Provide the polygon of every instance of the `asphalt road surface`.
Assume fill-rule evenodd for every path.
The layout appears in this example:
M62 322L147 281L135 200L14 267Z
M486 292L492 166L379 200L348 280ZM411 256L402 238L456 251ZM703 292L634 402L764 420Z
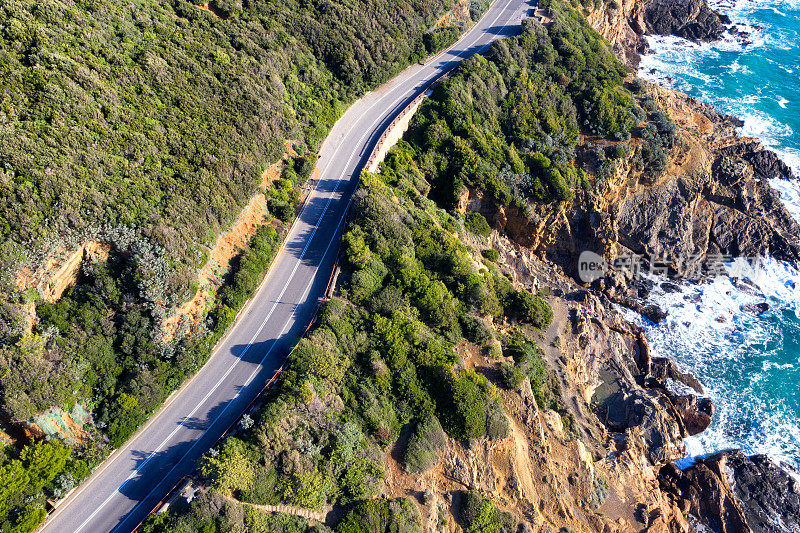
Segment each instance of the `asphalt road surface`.
M335 263L349 201L358 184L359 175L379 137L393 118L434 80L466 58L485 49L493 40L518 33L522 18L533 12L535 0L496 0L479 22L455 46L422 64L413 65L386 84L354 103L335 125L322 147L318 163L321 174L263 284L203 368L174 395L152 419L95 471L93 475L60 504L41 528L48 533L125 532L133 530L181 478L195 469L195 461L210 448L262 390L306 328L320 304Z

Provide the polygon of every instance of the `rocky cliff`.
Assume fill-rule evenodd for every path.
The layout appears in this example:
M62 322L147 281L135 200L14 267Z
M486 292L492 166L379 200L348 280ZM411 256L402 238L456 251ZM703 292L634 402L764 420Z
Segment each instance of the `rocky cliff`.
M800 265L800 229L767 181L774 178L794 179L791 169L755 139L737 135L741 122L681 93L636 81L640 103L649 100L669 116L676 126L676 139L663 170L644 169L636 162L645 146L633 140L624 156L609 162L593 156L614 146L585 137L578 158L597 179L593 190L577 191L571 203L527 217L511 206L494 210L477 195L463 198L464 209L482 211L499 231L492 236L492 246L502 252L500 261L518 282L549 293L556 317L541 343L559 379L564 406L574 416L568 431L555 413L539 410L523 390L504 394L503 402L512 419L512 439L488 450L461 450L458 459L444 460L446 479L493 494L532 525L532 531L565 526L577 531L792 531L800 529L800 492L794 471L763 456L748 457L738 450L717 454L681 472L672 462L684 455L683 438L702 432L712 422L713 406L699 383L668 360L650 357L645 334L622 319L612 304L620 302L657 320L664 314L643 304L648 287L614 268L590 287L578 284L578 255L585 250L597 252L609 266L630 255L640 256L645 267L659 267L676 278L712 276L715 261L768 255ZM703 2L624 1L590 12L589 20L625 61L634 65L645 48L642 34L673 34L692 39L718 39L730 21ZM481 361L488 376L496 363ZM488 462L494 467L483 471L478 466Z
M688 517L697 530L705 528L724 533L757 531L800 531L800 486L797 471L785 464L779 465L764 455L747 456L739 450L732 450L711 456L682 471L672 465L665 466L659 477L661 487Z
M647 91L679 126L679 140L672 152L668 168L660 175L638 171L625 160L615 162L613 170L597 194L588 194L574 210L568 228L563 228L559 241L569 250L593 249L611 261L621 254L637 254L658 262L678 275L686 276L706 274L711 267L710 258L751 257L769 255L795 263L800 259L800 229L765 179L791 175L791 170L771 152L763 148L755 139L738 137L734 132L737 122L682 94L655 86L648 86Z
M577 258L582 250L596 251L609 265L629 254L641 256L646 267L658 264L676 278L708 275L710 258L773 256L800 265L800 229L767 181L773 178L794 179L791 169L755 139L737 136L741 122L683 94L648 84L640 94L655 101L677 126L678 140L670 151L668 167L658 172L643 171L636 166L637 147L608 167L594 192L578 193L572 204L533 222L509 209L496 216L499 227L517 244L516 258L523 248L560 266L569 277L577 278ZM737 450L717 454L681 472L671 461L683 453L681 438L701 432L710 424L714 409L694 377L682 373L668 360L648 358L645 337L629 325L621 326L608 308L608 300L624 303L657 320L663 315L636 302L648 289L620 272L613 272L593 284L598 291L566 298L579 318L574 325L577 354L559 375L578 390L571 397L585 399L608 441L603 466L626 464L627 477L614 469L604 471L615 494L627 509L641 509L630 522L620 515L608 530L697 531L792 531L800 529L800 505L797 472L764 456L749 457ZM635 65L645 48L644 34L672 34L695 40L720 39L730 21L701 1L624 0L590 12L588 19L628 64ZM634 486L641 501L627 500L621 487ZM655 468L660 490L647 491ZM605 504L603 519L613 516ZM674 390L689 392L676 398ZM576 413L586 412L573 403Z
M531 220L511 208L488 214L515 241L533 249L563 267L568 274L577 277L578 256L587 249L601 255L610 265L623 257L638 256L644 267L658 267L675 275L698 278L710 274L717 262L734 257L756 257L768 255L797 264L800 260L800 228L766 180L773 178L794 178L791 169L755 139L737 136L738 119L718 113L710 106L680 93L654 85L645 85L640 100L653 102L669 116L676 126L676 140L664 169L657 171L640 168L641 151L647 148L638 140L631 141L625 156L615 159L597 156L598 146L589 138L583 145L584 167L598 174L594 189L577 191L573 202L556 211L543 211ZM627 291L625 279L614 273L599 285Z
M608 3L595 3L589 11L587 18L594 28L609 41L620 58L628 64L634 66L638 65L639 55L646 52L647 44L643 35L673 35L695 41L711 41L721 39L732 22L727 16L711 8L705 0L618 0Z
M494 231L491 245L501 253L498 263L521 284L551 294L548 300L554 309L554 322L537 339L557 382L555 409L538 406L528 380L517 390L503 390L498 370L503 361L484 356L476 347L464 343L457 348L467 364L496 383L510 423L510 437L497 441L480 440L464 445L450 439L437 466L421 476L405 475L392 457L403 455L400 448L388 454L384 494L390 497L427 495L416 502L429 531L460 531L459 517L460 495L466 490L478 490L525 525L523 531L631 531L686 532L693 531L677 500L659 488L659 472L685 453L682 439L707 427L713 407L701 397L702 387L690 376L683 374L667 360L651 358L644 332L624 319L606 296L584 289L527 249ZM678 394L672 383L683 384Z

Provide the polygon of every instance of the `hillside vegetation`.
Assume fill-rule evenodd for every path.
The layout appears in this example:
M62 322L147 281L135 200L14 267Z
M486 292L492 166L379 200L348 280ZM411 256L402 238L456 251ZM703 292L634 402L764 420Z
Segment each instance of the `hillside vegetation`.
M325 0L308 2L216 1L199 6L180 0L163 2L49 1L32 3L12 2L0 5L0 368L0 422L17 424L50 407L68 410L77 403L87 406L95 420L81 446L57 448L60 460L44 478L34 469L32 446L0 448L0 466L8 483L0 497L0 530L29 531L42 518L46 498L57 498L78 483L112 448L120 445L186 377L198 369L261 279L295 213L301 187L312 172L320 142L349 103L409 65L455 40L463 21L440 26L436 23L456 5L450 0ZM289 138L297 152L266 192L272 220L252 238L248 250L235 260L206 318L198 324L181 324L169 342L161 336L160 323L197 290L196 271L207 261L209 247L259 187L265 169L280 158ZM38 269L52 250L73 250L89 239L112 245L108 257L82 266L76 284L57 301L44 301L34 288L22 292L15 280L21 268ZM36 316L32 322L23 318L22 307L31 304ZM477 2L473 14L478 17L486 5Z
M437 19L454 5L450 0L270 2L212 2L207 10L184 1L119 3L100 0L74 3L53 0L33 3L5 3L1 8L0 81L0 147L0 244L16 258L22 253L96 225L134 226L151 244L163 247L176 267L169 292L179 292L202 261L204 248L225 228L255 189L262 171L282 153L284 139L296 138L315 148L348 102L429 53L436 41L429 32Z
M647 111L639 106L634 94L622 84L629 70L618 61L607 44L575 10L553 5L558 15L548 28L532 20L525 21L521 37L495 41L485 56L476 56L464 62L453 76L439 84L412 120L411 129L382 169L402 181L419 173L432 183L431 197L446 209L454 210L467 188L497 207L514 205L530 218L556 204L571 200L575 188L591 188L592 178L576 160L587 150L587 139L608 147L593 150L589 157L591 174L603 175L602 163L628 155L637 146L634 166L657 173L666 167L666 150L674 140L674 125L653 107Z
M464 443L477 439L499 440L509 436L509 424L496 386L460 358L454 347L467 344L494 356L513 355L518 382L528 378L544 408L560 405L550 371L530 337L531 331L549 326L553 313L546 301L524 289L517 289L489 260L480 260L480 247L465 245L464 222L439 208L422 193L430 187L424 179L401 189L387 176L366 174L353 202L352 215L344 239L342 297L326 302L311 333L298 344L278 385L254 417L244 417L237 433L202 458L199 471L208 488L188 507L153 517L144 528L149 532L188 530L224 531L241 526L251 530L262 520L267 531L306 531L306 525L279 515L268 516L249 508L247 512L225 497L256 504L285 504L318 510L334 504L348 513L336 527L337 532L423 531L415 505L406 500L370 499L382 494L385 455L405 431L411 432L401 460L405 471L416 474L429 470L439 461L438 452L451 440ZM486 531L495 531L510 519L490 507L479 512Z
M380 174L365 174L352 205L349 226L343 238L341 297L326 303L313 331L299 343L278 386L254 419L245 418L238 432L204 457L199 470L206 489L191 505L150 519L146 532L197 529L217 531L265 522L267 531L329 531L280 515L263 515L232 500L264 504L285 503L319 510L331 504L342 510L336 532L423 531L415 505L394 500L382 490L386 469L398 458L406 474L423 475L438 464L443 449L469 442L497 442L509 436L510 426L497 385L514 391L529 386L538 409L556 409L567 429L572 421L562 402L555 376L532 335L554 319L550 306L539 296L515 287L495 264L497 250L468 242L484 243L492 228L480 213L462 214L461 196L468 188L498 206L515 206L535 217L534 209L550 209L572 199L575 189L592 187L593 178L576 164L583 136L602 140L620 152L651 145L642 123L649 117L623 82L628 71L616 60L606 44L575 10L558 6L556 21L548 27L528 21L519 37L495 42L485 56L470 58L436 88L414 117L409 131L380 167ZM464 491L456 517L439 510L439 529L451 517L466 531L516 531L517 518L477 492ZM491 380L459 356L454 346L471 346L491 358L504 358ZM672 139L658 130L652 141L653 151ZM637 164L658 166L657 156L644 154Z

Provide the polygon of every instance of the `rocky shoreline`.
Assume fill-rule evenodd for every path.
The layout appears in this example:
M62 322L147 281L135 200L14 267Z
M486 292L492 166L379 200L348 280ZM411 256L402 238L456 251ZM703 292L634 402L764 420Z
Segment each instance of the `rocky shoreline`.
M748 32L739 29L728 16L718 10L711 8L706 0L622 0L621 5L615 3L591 11L588 17L593 26L612 44L619 57L630 66L638 67L640 56L647 53L649 49L645 36L650 35L668 36L672 35L696 42L705 42L716 41L727 36L733 37L746 44L749 36Z
M696 518L695 528L699 524L719 533L736 533L750 531L800 531L800 483L796 477L800 474L789 465L777 464L766 455L754 455L749 457L738 449L715 454L703 459L682 471L672 464L665 466L660 473L659 480L662 489L670 495L685 512Z
M666 274L675 291L683 280L713 277L723 262L735 257L773 257L800 266L800 228L766 180L776 178L796 179L789 167L756 139L739 136L741 121L682 93L630 77L630 87L643 109L659 109L674 123L674 140L663 168L653 169L641 164L641 153L648 148L643 137L617 143L585 136L578 150L578 160L598 178L594 189L579 190L557 210L534 209L533 217L512 207L495 207L477 194L465 193L459 204L466 211L479 211L498 231L491 242L510 276L533 290L549 289L556 320L543 339L544 352L563 386L562 397L574 416L573 428L594 460L590 474L566 476L568 485L594 486L599 478L607 480L609 500L595 508L591 495L578 506L585 515L580 519L574 506L546 507L545 516L569 516L567 523L589 522L591 531L783 531L796 529L800 521L795 474L766 456L748 457L738 449L716 454L681 472L673 462L687 457L683 439L708 429L715 409L698 380L668 359L651 356L645 331L623 319L616 306L628 307L657 323L667 314L647 301L655 282L616 265L636 257L637 268ZM731 31L729 19L702 0L621 0L589 13L588 20L612 45L618 56L635 67L648 33L672 34L696 40L714 40ZM546 423L557 414L545 412L542 435L527 438L531 446L543 440L545 449L565 465L581 459L554 444L559 425ZM601 278L582 284L579 257L588 250L609 266ZM546 480L538 490L565 491L556 465L542 466ZM504 403L511 417L527 427L535 419L529 403L516 411L511 400ZM479 489L496 493L496 479L477 482ZM625 144L622 157L610 157L618 143ZM754 306L752 313L764 312L762 306ZM464 461L477 466L478 458Z
M766 149L755 139L739 138L735 130L743 123L687 96L661 87L651 86L650 91L688 135L689 143L672 152L674 162L665 177L643 186L624 171L614 176L618 181L608 198L613 198L599 216L595 206L578 214L578 218L595 223L583 243L601 250L610 262L624 250L650 257L672 257L668 272L678 280L699 266L692 259L718 255L728 257L755 257L769 254L794 265L800 264L800 229L781 202L778 194L764 180L775 178L796 179L791 169L773 152ZM672 463L665 464L658 473L659 487L685 518L692 530L724 533L750 531L800 531L800 484L797 470L763 455L748 456L739 449L712 454L682 471ZM726 32L743 38L727 16L710 8L705 0L625 0L619 9L603 10L589 15L594 27L610 41L618 55L631 66L638 66L639 54L647 52L644 34L673 35L696 41L720 40ZM614 274L594 284L612 300L626 305L656 321L664 316L663 311L646 308L640 303L648 292L648 286ZM708 398L692 394L669 398L685 434L698 434L710 425L713 406ZM663 383L676 380L702 396L702 389L693 376L683 374L668 360L653 361L645 385L663 393Z

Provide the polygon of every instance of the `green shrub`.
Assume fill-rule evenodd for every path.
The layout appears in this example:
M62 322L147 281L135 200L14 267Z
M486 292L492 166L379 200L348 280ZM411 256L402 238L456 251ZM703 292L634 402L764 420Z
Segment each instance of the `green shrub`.
M509 513L500 511L490 499L483 498L477 491L470 490L461 493L460 517L464 525L464 533L510 533L515 531L517 524L516 519Z
M318 328L308 336L300 340L293 353L293 369L313 381L315 386L323 392L326 388L331 391L337 390L350 365L350 359L339 349L337 337L329 328Z
M273 466L256 465L252 483L248 490L243 493L242 498L245 501L261 505L274 504L280 503L277 491L278 474Z
M549 304L537 296L532 294L526 290L516 291L513 297L513 309L516 316L521 320L529 323L537 329L542 329L547 327L551 324L553 317L552 309Z
M499 257L499 252L495 249L491 248L489 249L485 249L481 250L483 257L492 262L496 262L497 261Z
M313 172L317 162L317 157L316 153L310 152L304 155L295 157L292 162L293 168L298 178L296 183L300 186L304 185Z
M280 513L268 513L249 506L244 506L244 530L250 533L307 533L308 529L308 521L301 517Z
M219 451L206 453L200 460L199 469L200 474L207 480L211 487L220 492L227 494L238 492L246 492L251 488L255 475L255 467L246 444L240 440L233 437L226 439Z
M556 409L559 404L558 384L540 349L516 329L506 336L504 350L506 354L512 356L515 362L515 368L519 368L530 378L532 391L538 406L542 409Z
M485 347L486 356L491 359L495 360L501 358L503 354L501 343L499 341L495 340Z
M609 493L609 488L607 480L600 474L596 473L593 481L590 505L592 509L598 509L605 501L608 497Z
M380 491L380 482L384 476L382 468L374 462L361 457L348 463L343 473L340 485L341 485L344 497L341 502L346 503L357 500L370 498Z
M510 433L510 423L504 411L502 403L498 397L492 397L486 402L487 414L486 436L491 440L499 440L507 438Z
M489 0L470 0L469 4L469 8L470 18L474 21L478 21L488 8L490 3Z
M310 509L320 509L326 502L333 487L331 481L322 473L316 470L301 472L295 472L287 479L283 480L280 493L282 501L295 506Z
M441 50L454 43L458 38L460 34L460 27L453 26L449 27L437 28L423 35L423 40L425 47L427 53L431 53L436 50Z
M419 515L414 504L406 498L398 498L393 500L377 499L359 502L344 518L336 527L336 533L395 533L401 531L405 533L422 533L422 528Z
M500 374L501 382L505 388L512 390L518 389L522 382L527 376L526 371L519 365L503 361L500 366Z
M407 472L414 474L424 473L435 465L439 460L438 453L446 444L446 436L436 416L430 415L418 423L409 439L404 457L404 467Z
M286 224L290 224L294 220L295 214L295 208L289 201L274 198L270 198L267 205L270 212L272 214L277 218Z
M491 233L491 228L485 218L480 213L474 212L466 214L464 219L465 227L471 233L484 237L488 237Z
M363 303L383 287L385 278L389 271L385 265L376 257L372 257L364 267L354 272L350 281L348 290L350 298L357 303Z
M47 514L45 510L29 505L27 505L21 510L16 518L13 530L14 533L28 533L34 531L45 518Z
M487 321L479 317L472 315L463 315L461 318L462 331L466 339L473 343L483 345L494 339L493 330Z
M437 404L437 412L444 428L451 437L464 441L486 435L487 419L488 384L484 376L476 373L472 368L456 372L448 370L443 370L440 398Z

